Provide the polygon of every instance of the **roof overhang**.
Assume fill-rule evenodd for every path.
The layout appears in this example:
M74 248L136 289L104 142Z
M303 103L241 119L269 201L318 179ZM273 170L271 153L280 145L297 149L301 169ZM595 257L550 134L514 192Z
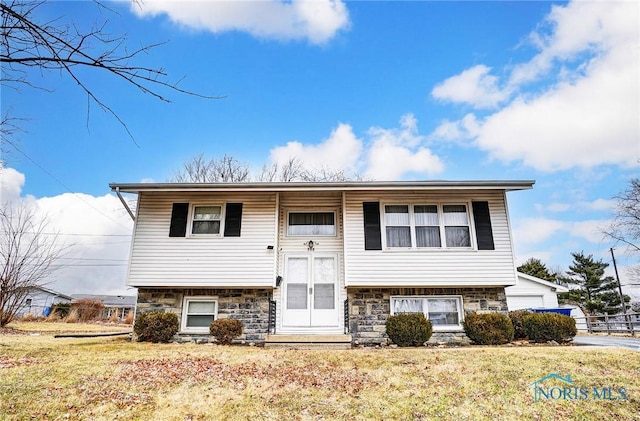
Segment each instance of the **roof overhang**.
M554 288L556 292L568 292L569 288L537 277L523 273L518 271L517 274L518 277L550 288Z
M496 190L511 191L531 189L536 182L532 180L490 180L486 181L403 181L383 182L373 181L361 182L272 182L226 183L112 183L108 185L114 191L126 193L155 192L267 192L338 191L423 191L446 190Z

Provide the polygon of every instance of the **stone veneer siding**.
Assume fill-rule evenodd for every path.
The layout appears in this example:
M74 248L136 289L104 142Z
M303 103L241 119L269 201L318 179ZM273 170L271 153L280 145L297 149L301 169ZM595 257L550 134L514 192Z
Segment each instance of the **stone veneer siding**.
M263 344L268 331L268 322L269 302L273 290L257 289L159 289L139 288L138 293L137 314L154 311L175 313L182 323L182 310L184 296L210 296L218 300L218 318L229 318L241 320L244 325L243 334L237 339L242 343L250 343ZM213 342L215 338L206 334L184 334L178 333L175 340L180 341Z
M352 288L348 288L349 310L349 328L355 345L371 345L386 344L388 340L385 330L385 322L390 313L390 297L397 295L412 295L427 296L450 295L462 296L463 309L465 315L475 311L482 312L489 312L494 311L504 313L508 312L505 292L503 287L489 287L485 288ZM464 332L434 332L429 342L434 343L443 342L465 344L470 343Z

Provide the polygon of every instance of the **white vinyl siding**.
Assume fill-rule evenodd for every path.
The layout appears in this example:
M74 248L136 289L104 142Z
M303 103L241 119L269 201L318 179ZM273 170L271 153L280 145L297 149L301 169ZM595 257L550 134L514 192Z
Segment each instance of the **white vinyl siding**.
M346 212L344 232L345 240L345 258L347 265L345 276L347 287L359 287L420 286L424 287L487 286L500 286L513 285L515 281L515 267L504 190L452 190L450 191L416 192L347 192L346 197ZM408 249L396 248L381 250L364 250L364 238L363 202L380 202L382 213L386 204L467 204L468 224L472 247L458 248L432 248ZM488 201L490 213L495 250L476 250L475 230L471 205L472 201ZM381 230L385 229L385 221L381 220Z
M342 333L343 317L342 306L346 298L346 290L344 286L344 258L343 249L342 194L337 192L302 192L304 193L280 194L280 210L279 245L277 267L277 274L285 276L286 267L285 260L287 256L295 256L309 254L307 240L315 241L313 255L337 255L337 278L338 283L337 290L338 295L337 301L339 316L339 328L334 333ZM334 235L311 234L307 235L287 235L289 213L334 213L335 231ZM282 323L283 291L282 287L274 289L273 297L276 302L277 315L276 320ZM282 331L282 326L278 324L276 331Z
M276 193L192 193L188 194L166 193L143 193L139 195L137 217L129 267L128 284L137 287L228 287L232 288L255 287L271 287L274 282L274 250L269 250L266 246L273 245L276 234ZM215 235L195 235L184 237L168 237L173 203L208 204L243 203L241 237L227 237Z

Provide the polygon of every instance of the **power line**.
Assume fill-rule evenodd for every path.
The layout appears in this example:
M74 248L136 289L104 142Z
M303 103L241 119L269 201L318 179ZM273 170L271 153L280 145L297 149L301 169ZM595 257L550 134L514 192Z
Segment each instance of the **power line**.
M17 151L25 157L47 175L63 187L76 198L80 200L93 209L111 221L124 228L130 229L126 227L119 222L115 220L90 203L74 192L63 182L56 177L47 170L28 155L16 146L14 142L9 142L9 145L13 147Z
M113 259L93 258L82 258L64 257L60 257L57 259L64 260L87 261L103 261L124 262L128 262L128 260L126 259Z
M31 234L53 235L76 236L101 237L131 237L133 234L105 234L73 233L51 232L26 232L24 233Z

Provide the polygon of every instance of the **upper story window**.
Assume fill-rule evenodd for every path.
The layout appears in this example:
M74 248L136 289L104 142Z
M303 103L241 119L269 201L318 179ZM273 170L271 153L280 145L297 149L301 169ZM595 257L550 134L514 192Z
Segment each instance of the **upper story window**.
M192 234L209 234L218 235L220 234L222 215L222 206L201 206L195 205L193 207L193 211L191 231Z
M294 236L316 235L317 236L332 236L336 235L335 212L289 212L288 216L287 235Z
M390 248L439 248L444 246L451 248L467 248L471 246L470 221L466 204L449 204L443 205L427 204L413 205L384 205L384 218L386 242L386 246Z
M443 205L443 222L447 247L471 247L469 219L467 212L467 207L464 205Z

